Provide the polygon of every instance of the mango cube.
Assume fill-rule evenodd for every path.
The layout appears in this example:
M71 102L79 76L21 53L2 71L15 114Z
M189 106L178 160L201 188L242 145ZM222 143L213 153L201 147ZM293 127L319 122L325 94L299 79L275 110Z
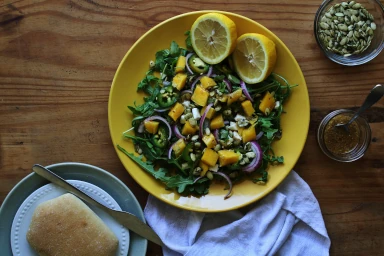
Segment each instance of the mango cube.
M254 109L251 101L249 100L247 100L241 103L241 104L245 114L248 116L251 116L255 111L255 109Z
M259 110L265 114L265 115L269 115L270 112L274 109L275 105L275 99L273 95L271 93L267 92L266 93L261 101L259 106Z
M201 177L205 176L205 175L207 172L209 168L209 166L203 162L201 160L199 163L199 167L203 169L202 170L200 174Z
M216 146L217 144L216 140L213 134L212 133L208 135L204 135L202 139L205 144L206 144L207 148L212 148Z
M213 118L211 117L213 117L215 113L215 110L212 106L208 111L206 117L206 118L211 119ZM206 106L202 108L200 113L201 117L205 111L207 107Z
M183 73L178 73L173 77L172 86L174 87L179 90L179 91L183 89L186 83L187 78L187 74Z
M203 155L201 159L202 162L211 167L215 165L219 157L219 156L214 150L207 148L206 148Z
M186 57L184 56L179 56L179 57L176 64L175 69L175 73L179 73L184 71L185 70L186 62Z
M178 156L182 153L186 146L186 144L184 140L185 139L179 139L173 146L172 148L176 156Z
M201 78L200 81L202 87L206 89L214 86L217 85L215 81L211 78L207 76L205 76Z
M243 140L243 143L246 143L253 140L256 140L256 130L254 126L253 125L248 128L243 130L241 135Z
M156 134L158 130L159 124L159 122L155 121L146 121L144 122L144 126L146 130L146 131L152 134Z
M209 92L202 87L201 86L197 86L194 91L193 96L192 94L191 100L197 104L197 105L201 106L205 106L207 103L208 98L209 96Z
M232 150L220 150L218 151L219 159L219 163L221 167L224 166L238 162L239 158L239 154L238 154Z
M225 126L224 121L222 114L217 115L215 118L213 118L210 124L210 128L213 129L217 129L221 128Z
M187 121L184 125L182 129L182 134L185 135L190 135L188 134L192 135L196 133L197 129L197 128L192 126L190 123L190 122Z
M176 103L171 109L168 114L174 121L178 121L177 120L183 113L185 109L183 105L177 102Z
M228 98L227 103L228 106L232 104L234 102L238 101L242 95L242 90L240 87L239 89L235 91L230 94L229 94Z

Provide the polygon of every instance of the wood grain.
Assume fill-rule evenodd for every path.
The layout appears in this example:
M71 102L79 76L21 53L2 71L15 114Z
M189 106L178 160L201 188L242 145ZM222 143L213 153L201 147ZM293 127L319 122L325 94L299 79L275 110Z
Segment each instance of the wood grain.
M244 15L264 25L282 39L297 59L306 79L311 101L311 122L307 143L295 169L311 187L320 204L331 241L331 255L384 255L384 148L384 101L382 100L364 114L372 127L372 140L369 150L363 158L353 163L338 163L329 159L321 153L316 140L316 130L321 119L330 111L341 108L357 109L372 86L378 83L384 83L384 53L370 63L356 67L344 67L327 60L320 51L313 36L313 19L321 1L282 0L248 1L156 1L88 0L84 1L58 0L2 0L0 4L0 202L2 202L12 187L31 171L31 166L36 163L45 165L67 161L83 162L98 166L111 172L129 186L144 208L147 193L134 182L118 160L111 143L107 120L107 107L110 85L119 62L132 44L151 27L172 16L191 11L207 9L218 9ZM161 255L161 248L150 243L147 255Z

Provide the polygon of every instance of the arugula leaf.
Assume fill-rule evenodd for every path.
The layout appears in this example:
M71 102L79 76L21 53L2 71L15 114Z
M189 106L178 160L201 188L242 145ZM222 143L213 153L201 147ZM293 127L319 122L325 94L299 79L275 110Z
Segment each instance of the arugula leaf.
M187 31L183 34L187 36L185 40L185 42L187 49L193 49L192 43L191 42L190 31Z
M233 83L239 85L240 84L240 80L236 77L233 75L229 74L228 76L228 80Z
M145 162L142 160L143 156L136 156L132 153L127 152L125 149L118 145L117 144L117 148L130 158L146 171L165 184L167 188L172 189L177 189L178 193L183 193L186 191L187 187L191 187L193 191L194 191L198 194L204 194L208 193L208 184L203 187L203 182L207 181L208 179L199 182L195 185L193 177L184 177L178 174L172 176L168 176L169 172L169 169L162 167L155 171L155 167L151 161L147 161Z
M170 48L170 55L174 57L179 57L180 53L180 48L176 42L174 41L172 41Z

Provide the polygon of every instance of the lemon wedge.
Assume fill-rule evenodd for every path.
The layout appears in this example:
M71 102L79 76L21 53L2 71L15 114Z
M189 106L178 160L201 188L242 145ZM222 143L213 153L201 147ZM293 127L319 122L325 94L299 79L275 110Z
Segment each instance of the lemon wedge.
M245 82L249 84L253 84L258 83L262 81L268 77L272 71L275 65L277 56L276 51L275 43L267 37L263 35L255 33L248 33L244 34L237 39L236 47L233 53L233 63L235 67L237 73L241 79Z
M222 61L232 53L236 45L237 32L235 23L225 15L218 13L210 13L199 16L193 24L191 30L191 40L193 48L197 55L205 62L209 64L216 64Z

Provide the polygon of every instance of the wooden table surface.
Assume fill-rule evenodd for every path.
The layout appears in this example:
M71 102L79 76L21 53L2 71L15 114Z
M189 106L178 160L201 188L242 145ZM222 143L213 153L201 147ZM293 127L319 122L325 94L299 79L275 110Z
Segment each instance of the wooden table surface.
M305 76L311 101L311 120L308 138L302 155L294 168L311 187L320 204L331 241L331 255L384 255L384 99L364 114L372 127L372 142L364 157L353 163L339 163L329 159L319 149L316 139L316 130L321 119L330 111L341 108L356 109L362 102L369 90L377 83L384 83L384 52L368 64L356 67L345 67L331 62L320 52L313 35L313 19L322 0L294 0L224 1L167 1L61 0L0 0L0 203L2 203L8 192L25 176L31 172L31 166L36 163L45 165L68 161L88 163L106 169L122 180L134 193L144 208L148 194L136 184L123 167L116 155L110 138L107 117L107 105L111 82L121 59L133 43L151 27L173 16L187 12L206 9L218 9L246 16L261 23L277 35L288 47L296 58ZM149 244L147 255L161 255L160 247Z

